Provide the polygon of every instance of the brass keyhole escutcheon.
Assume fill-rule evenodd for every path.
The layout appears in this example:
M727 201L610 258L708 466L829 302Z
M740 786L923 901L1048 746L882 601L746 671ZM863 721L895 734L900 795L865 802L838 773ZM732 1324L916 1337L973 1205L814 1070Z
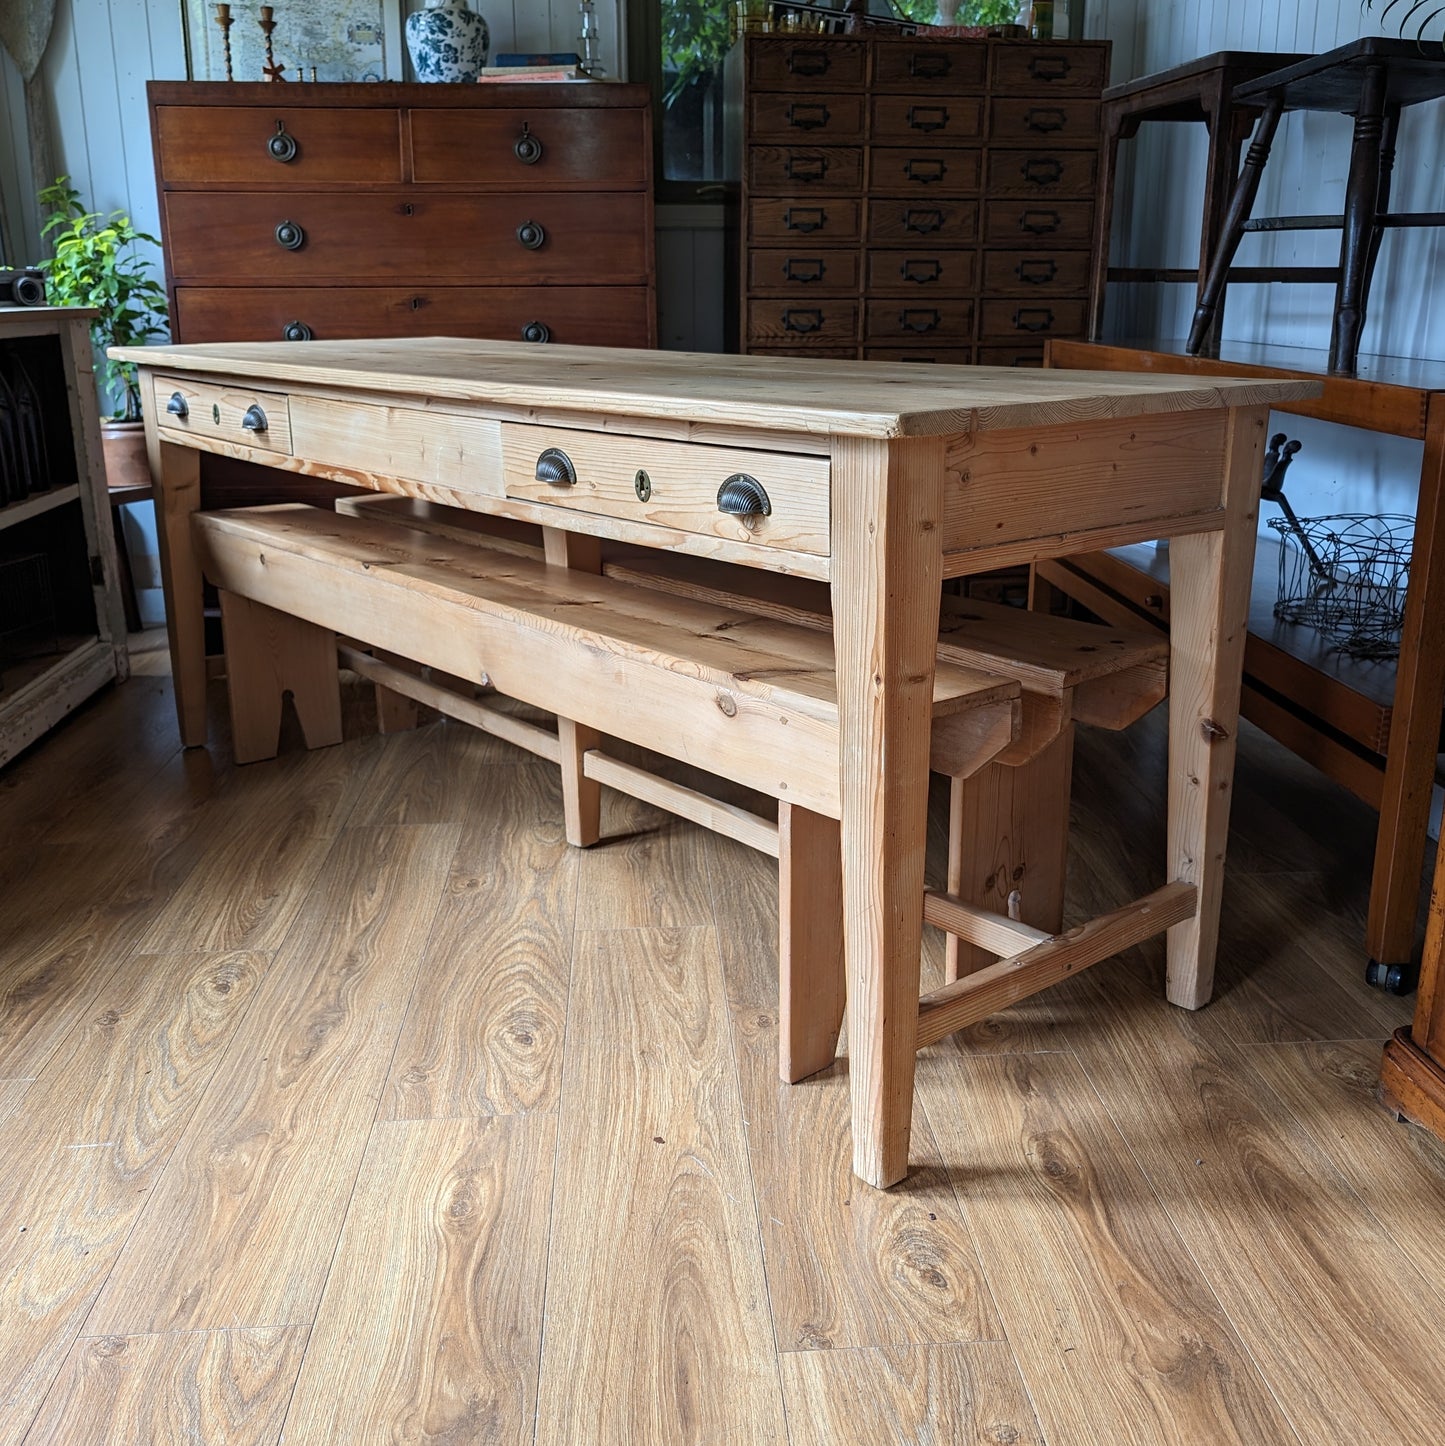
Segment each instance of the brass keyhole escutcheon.
M219 425L220 421L220 410L218 404L213 404L212 413L214 424Z
M636 495L640 501L645 502L649 501L652 495L652 485L649 475L645 470L640 469L635 473L634 486Z

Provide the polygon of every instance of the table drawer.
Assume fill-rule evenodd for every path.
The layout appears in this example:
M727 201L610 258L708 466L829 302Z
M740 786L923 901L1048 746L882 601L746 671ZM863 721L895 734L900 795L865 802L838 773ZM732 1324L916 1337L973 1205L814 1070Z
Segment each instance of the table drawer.
M976 254L972 251L953 251L924 247L907 250L870 250L867 255L866 288L870 293L886 293L913 296L966 293L974 289L976 278Z
M867 302L864 339L870 344L883 343L933 345L940 341L971 342L973 338L974 301L939 297L923 302L907 302L903 299Z
M994 150L989 151L987 167L987 188L990 195L1040 197L1069 196L1090 196L1094 194L1098 155L1092 150L1039 149L1027 150Z
M586 107L570 108L541 105L531 108L475 110L418 108L409 112L413 171L415 182L460 184L472 189L532 190L575 189L591 191L642 188L647 181L646 119L640 109Z
M982 303L980 337L984 340L1019 337L1080 336L1084 331L1086 304L1084 299L1053 299L1033 301L1020 299L986 300Z
M181 287L175 289L177 338L189 341L348 339L382 336L434 336L442 333L502 340L531 340L580 345L649 346L651 339L651 303L646 287L295 287Z
M971 201L958 201L941 198L874 198L869 201L868 239L872 242L912 244L922 241L939 246L971 242L976 239L978 230L978 203Z
M287 394L259 390L239 384L202 382L154 376L152 402L162 435L201 437L288 456L292 451L289 405Z
M1040 44L1003 42L993 45L992 90L1015 94L1048 94L1099 91L1106 82L1107 48L1099 45Z
M1037 141L1042 139L1063 144L1097 145L1100 119L1100 103L1094 100L1042 97L1030 98L1010 96L993 98L990 103L990 136L994 141L1015 139Z
M965 141L978 142L983 130L983 101L976 97L947 96L922 100L915 96L879 95L872 100L872 136L875 141L917 144L949 144Z
M969 365L974 361L974 348L967 346L955 346L912 348L870 346L864 350L864 359L870 360L935 364Z
M1022 342L1014 346L994 345L980 346L977 350L978 364L987 366L1010 367L1042 367L1044 363L1044 347L1042 343L1035 345Z
M789 248L757 248L750 251L748 257L748 290L793 295L851 294L858 287L859 254L856 249L831 250L800 244Z
M811 303L788 299L751 299L747 308L747 334L750 347L753 343L823 348L856 343L858 308L856 302L821 297Z
M646 194L618 192L468 196L414 191L372 194L167 193L171 272L175 282L264 283L391 281L405 285L427 280L505 281L646 283L648 248Z
M258 185L270 189L306 188L330 183L372 186L402 181L400 113L393 109L287 108L283 91L274 106L158 106L154 109L159 170L167 185L208 184Z
M982 88L985 82L988 46L970 41L942 42L883 40L874 46L873 86L880 91L904 91L924 96L932 94L949 95L972 87Z
M750 199L748 210L749 237L755 241L785 241L791 244L799 240L838 242L857 240L861 233L860 223L861 205L856 199L835 199L754 197Z
M981 152L976 150L931 151L922 147L872 147L871 152L871 190L909 194L948 195L972 194L978 192L981 172Z
M1054 248L1063 243L1088 245L1092 237L1093 205L1092 201L1064 201L1035 204L1018 201L990 201L985 205L983 238L986 245L1022 248Z
M866 48L862 42L821 38L797 39L760 39L750 39L746 48L750 84L760 89L780 89L787 92L856 88L862 86L865 74Z
M863 152L861 147L751 146L748 152L748 183L753 190L768 192L855 193L862 188Z
M987 251L984 261L984 290L993 295L1017 294L1021 296L1075 294L1087 291L1089 282L1090 253L1083 251L1057 252L1056 251Z
M829 461L823 458L505 423L502 429L503 476L507 497L686 532L822 555L829 553ZM740 517L719 510L719 488L736 475L753 479L765 491L771 511ZM540 458L557 450L563 454L576 480L562 486L537 478Z
M789 142L810 141L831 143L861 142L865 132L865 105L862 93L808 94L804 96L764 93L751 95L749 106L749 137L756 142L780 141Z

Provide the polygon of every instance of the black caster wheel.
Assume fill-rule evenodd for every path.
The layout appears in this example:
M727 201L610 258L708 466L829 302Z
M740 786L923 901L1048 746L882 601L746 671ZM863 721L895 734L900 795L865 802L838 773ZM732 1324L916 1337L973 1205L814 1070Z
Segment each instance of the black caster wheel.
M1367 985L1395 995L1404 996L1414 991L1418 983L1418 971L1414 966L1397 964L1387 965L1371 958L1366 967L1365 978Z

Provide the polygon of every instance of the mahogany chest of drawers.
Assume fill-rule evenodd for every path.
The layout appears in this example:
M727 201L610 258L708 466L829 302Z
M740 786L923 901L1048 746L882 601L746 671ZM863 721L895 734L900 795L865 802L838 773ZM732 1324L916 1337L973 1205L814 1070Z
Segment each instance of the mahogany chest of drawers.
M441 85L152 82L148 87L174 341L183 342L433 335L640 347L656 344L650 101L646 87L610 84Z
M1007 365L1041 365L1046 339L1084 335L1099 144L1100 95L1108 76L1108 43L761 35L746 37L728 56L729 165L738 186L741 268L737 325L741 351Z

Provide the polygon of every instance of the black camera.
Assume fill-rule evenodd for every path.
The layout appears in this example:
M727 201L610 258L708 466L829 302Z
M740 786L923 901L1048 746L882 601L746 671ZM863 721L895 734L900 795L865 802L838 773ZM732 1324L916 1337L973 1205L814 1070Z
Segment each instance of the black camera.
M20 306L42 306L46 304L46 294L43 272L33 268L15 269L0 268L0 301Z

